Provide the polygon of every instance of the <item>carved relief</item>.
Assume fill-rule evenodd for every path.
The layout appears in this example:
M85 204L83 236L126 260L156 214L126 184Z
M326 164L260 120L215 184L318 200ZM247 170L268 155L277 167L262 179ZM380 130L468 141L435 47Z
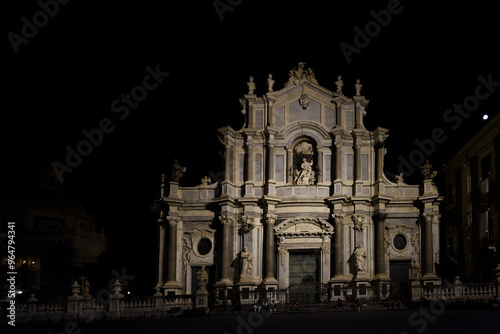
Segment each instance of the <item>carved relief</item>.
M330 248L326 246L321 246L321 249L323 253L324 257L324 263L327 264L328 262L328 256L330 252Z
M287 83L285 83L285 87L291 86L293 85L297 85L301 79L306 79L310 81L311 83L318 84L317 79L316 81L315 76L311 68L305 69L305 62L299 62L298 66L295 68L289 71L289 79Z
M364 223L364 216L358 215L352 215L351 218L352 222L353 220L354 228L355 230L361 232L363 231Z
M303 109L306 109L309 104L310 104L310 100L307 94L302 94L299 99L299 103Z
M282 247L278 247L278 252L280 255L281 265L284 265L284 258L286 253L288 252L286 248Z
M253 216L245 215L243 216L242 217L242 223L240 228L240 232L243 234L246 234L250 232L254 227L254 218Z
M214 240L215 230L208 228L198 228L192 231L185 232L182 239L183 241L182 262L183 266L183 272L186 273L188 265L195 263L211 263L213 259Z

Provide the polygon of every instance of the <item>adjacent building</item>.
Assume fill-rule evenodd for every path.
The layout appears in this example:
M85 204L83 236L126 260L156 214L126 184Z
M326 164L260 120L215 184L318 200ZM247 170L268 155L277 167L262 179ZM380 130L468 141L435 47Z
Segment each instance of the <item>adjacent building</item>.
M446 192L446 199L443 208L443 271L452 273L461 277L464 282L490 282L494 279L493 271L500 261L500 232L498 214L500 199L500 186L497 179L496 170L500 164L500 114L492 119L461 149L453 156L443 169L443 187Z
M361 93L362 85L359 80L346 91L355 91L355 96L347 96L342 77L337 78L335 92L320 85L311 69L300 63L289 74L289 80L279 89L270 75L266 83L266 94L256 96L254 78L250 77L247 93L239 100L246 122L240 130L228 126L218 129L219 137L225 153L225 181L213 183L206 176L198 186L189 187L178 184L184 170L176 161L170 182L162 178L162 197L154 203L153 208L158 214L158 289L167 294L191 294L197 290L196 273L204 266L209 275L208 287L222 297L229 291L238 292L242 301L251 297L254 291L293 291L312 284L328 298L371 297L408 296L410 285L440 284L436 270L440 249L439 241L440 225L439 205L442 200L433 179L435 175L428 164L423 170L425 179L421 186L405 184L401 174L395 184L384 176L384 160L389 129L384 128L366 129L363 121L369 102Z
M29 290L36 293L38 298L51 299L65 298L69 291L69 287L79 275L90 273L90 267L96 264L98 256L107 249L107 239L102 228L97 225L95 216L89 214L81 204L70 194L66 191L50 167L43 169L40 175L40 183L31 189L24 192L10 203L2 214L2 232L7 234L8 222L15 222L15 235L17 283L16 289L22 290ZM7 264L7 251L2 258L2 264Z

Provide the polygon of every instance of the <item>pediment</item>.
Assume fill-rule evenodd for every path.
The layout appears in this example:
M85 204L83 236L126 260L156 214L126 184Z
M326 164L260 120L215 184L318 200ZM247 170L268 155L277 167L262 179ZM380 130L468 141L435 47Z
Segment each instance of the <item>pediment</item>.
M302 218L294 218L288 219L278 224L275 228L275 234L279 236L295 236L316 235L321 236L330 235L334 233L334 229L332 225L326 221L322 219L318 218L311 218L306 217Z

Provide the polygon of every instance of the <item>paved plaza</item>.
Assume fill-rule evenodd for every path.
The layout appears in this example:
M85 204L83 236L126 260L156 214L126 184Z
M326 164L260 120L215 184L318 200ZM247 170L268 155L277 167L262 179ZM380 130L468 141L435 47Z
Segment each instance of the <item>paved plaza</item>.
M176 318L99 321L88 323L70 323L18 325L12 333L53 333L81 334L116 333L120 334L137 333L143 334L152 333L170 333L174 334L205 333L235 334L284 333L394 333L472 333L480 331L482 333L497 333L500 326L500 312L488 311L466 311L444 310L433 313L426 309L416 310L389 311L389 310L355 312L350 310L346 311L281 313L263 315L254 313L238 315L211 315L203 317L182 317ZM2 334L6 325L2 325Z

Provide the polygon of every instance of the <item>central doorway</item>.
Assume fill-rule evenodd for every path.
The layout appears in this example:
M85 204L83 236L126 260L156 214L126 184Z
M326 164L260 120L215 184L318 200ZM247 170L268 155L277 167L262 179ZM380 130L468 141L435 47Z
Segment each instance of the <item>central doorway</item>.
M295 251L291 250L289 254L289 286L305 283L314 283L320 281L319 278L319 251L312 250L304 251Z
M390 289L390 294L392 298L399 299L403 301L407 301L411 300L411 289L409 277L410 260L390 260L390 276L391 280Z
M311 306L328 297L328 290L326 285L321 283L320 274L320 260L321 255L318 250L302 250L298 251L290 251L289 260L289 294L290 300L299 302L301 306Z

